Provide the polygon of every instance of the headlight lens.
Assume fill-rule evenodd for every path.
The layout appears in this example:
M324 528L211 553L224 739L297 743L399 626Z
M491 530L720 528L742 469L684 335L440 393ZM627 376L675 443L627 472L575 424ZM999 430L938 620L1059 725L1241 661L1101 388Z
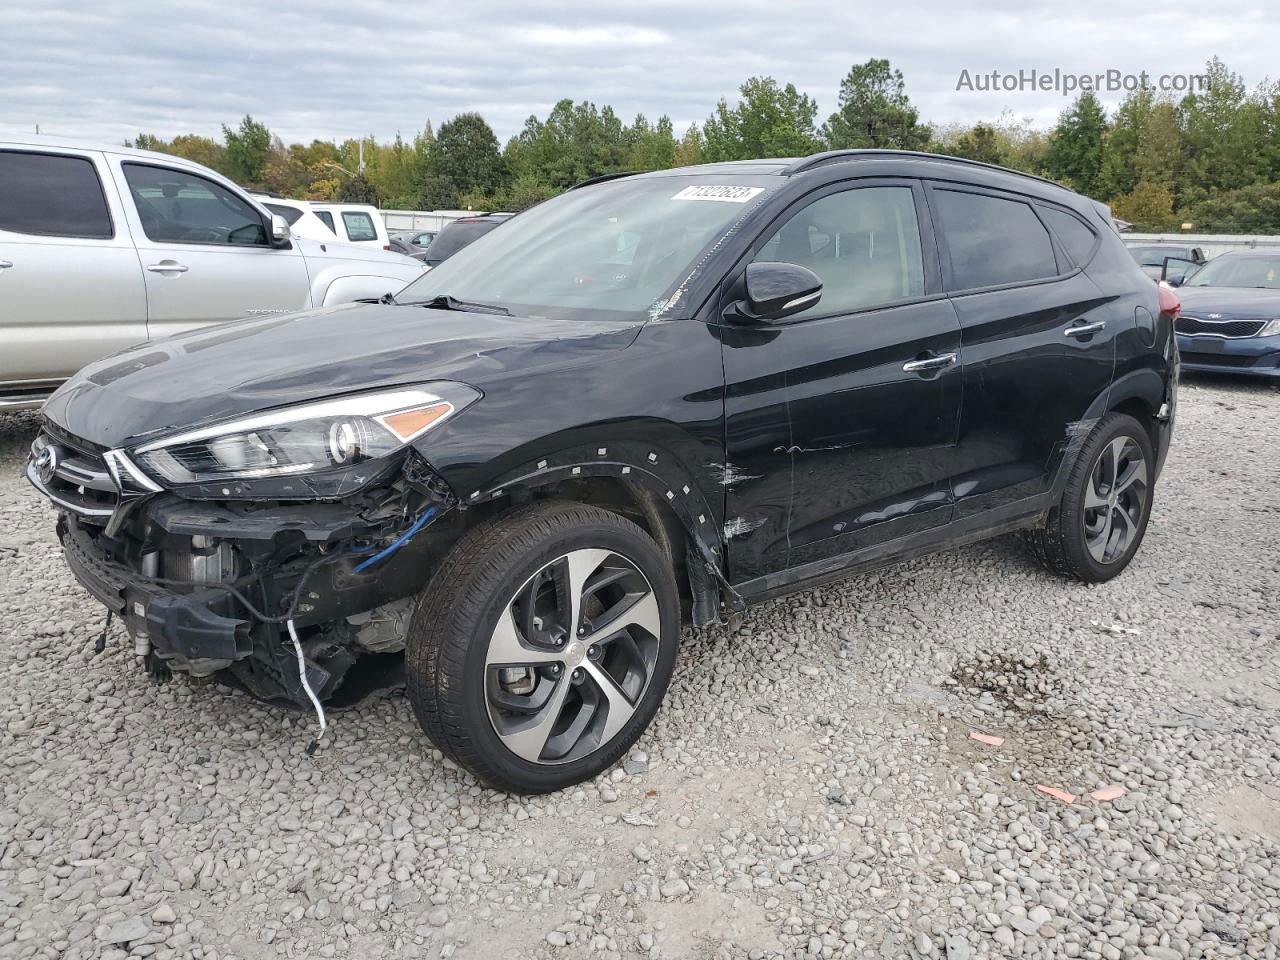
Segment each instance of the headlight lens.
M1272 319L1266 323L1257 336L1267 336L1280 335L1280 319Z
M312 474L354 466L389 455L446 420L480 396L475 389L458 383L432 383L420 388L404 388L350 396L264 412L214 426L191 431L139 447L133 452L137 461L152 474L174 484L260 479Z

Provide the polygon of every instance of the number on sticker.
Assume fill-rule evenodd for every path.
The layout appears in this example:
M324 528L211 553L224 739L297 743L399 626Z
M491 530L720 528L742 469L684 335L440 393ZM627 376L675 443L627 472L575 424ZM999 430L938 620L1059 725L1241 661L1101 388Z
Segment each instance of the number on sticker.
M673 200L701 200L740 203L746 202L763 192L763 188L759 187L722 185L697 185L684 188L672 197Z

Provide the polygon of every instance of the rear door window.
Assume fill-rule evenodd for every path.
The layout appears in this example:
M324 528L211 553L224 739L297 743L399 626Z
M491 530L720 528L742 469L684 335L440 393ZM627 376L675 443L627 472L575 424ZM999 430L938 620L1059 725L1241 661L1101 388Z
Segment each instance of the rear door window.
M1049 233L1028 203L998 196L936 188L933 194L938 210L951 263L954 289L965 290L1051 278L1059 273Z
M349 240L356 242L377 240L377 233L371 217L368 213L357 211L346 211L341 214Z
M0 151L0 230L32 235L92 239L111 239L115 233L101 182L92 161L85 157L28 152Z
M327 211L316 210L314 213L336 236L335 222L332 213Z
M268 240L262 218L256 209L226 188L202 177L172 168L130 163L122 166L145 233L150 240L160 242L224 245L268 245Z

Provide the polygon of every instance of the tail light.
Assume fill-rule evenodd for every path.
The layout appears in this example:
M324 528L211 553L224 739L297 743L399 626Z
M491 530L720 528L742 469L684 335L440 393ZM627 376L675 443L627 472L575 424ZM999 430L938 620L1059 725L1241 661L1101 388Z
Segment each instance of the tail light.
M392 251L393 249L391 245L389 244L383 244L383 249L387 251Z
M1159 304L1159 311L1162 316L1167 316L1172 321L1176 321L1180 314L1180 300L1173 288L1162 282L1158 284Z

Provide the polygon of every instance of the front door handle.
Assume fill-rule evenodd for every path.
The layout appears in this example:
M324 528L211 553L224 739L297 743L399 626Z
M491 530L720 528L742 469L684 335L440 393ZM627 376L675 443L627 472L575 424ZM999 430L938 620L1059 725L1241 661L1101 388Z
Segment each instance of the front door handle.
M943 369L955 363L957 356L954 352L933 357L909 362L902 366L903 372L922 372Z
M1105 329L1106 325L1105 321L1097 321L1097 322L1081 324L1069 327L1064 331L1064 335L1078 338L1088 337L1100 332Z
M157 264L147 265L146 270L150 272L161 273L184 273L188 271L188 267L173 260L164 260Z
M13 267L13 262L5 260L0 260L0 269L5 269Z

